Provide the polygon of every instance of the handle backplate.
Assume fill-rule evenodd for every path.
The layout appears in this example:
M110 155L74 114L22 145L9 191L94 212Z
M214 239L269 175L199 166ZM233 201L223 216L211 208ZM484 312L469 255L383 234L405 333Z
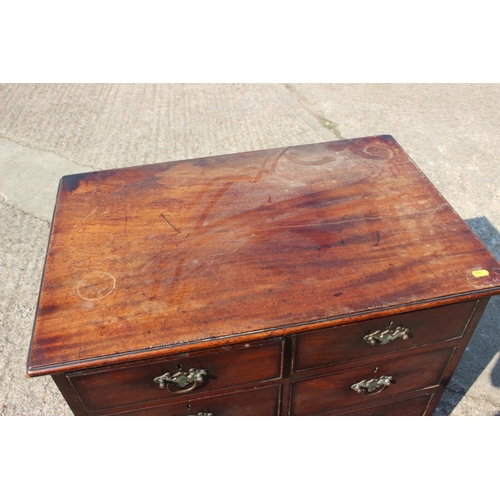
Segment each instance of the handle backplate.
M397 328L393 329L393 322L391 322L387 328L383 331L379 330L368 334L364 336L363 340L371 345L385 345L399 338L406 340L409 338L410 329L402 326L398 326Z
M393 376L382 376L377 379L372 379L366 380L366 379L352 385L351 388L352 389L359 394L370 395L379 393L386 389L391 384L393 380Z
M205 381L203 377L207 375L207 371L203 369L198 369L190 368L188 372L179 371L173 375L169 372L155 378L154 382L158 384L161 389L166 388L169 392L177 394L185 393L193 390L202 383ZM170 385L177 387L176 391L171 389Z

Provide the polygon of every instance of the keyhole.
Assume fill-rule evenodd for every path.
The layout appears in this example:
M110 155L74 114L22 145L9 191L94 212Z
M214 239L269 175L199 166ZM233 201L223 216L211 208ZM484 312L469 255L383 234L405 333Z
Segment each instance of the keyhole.
M177 364L177 369L180 370L181 368L181 364Z
M186 410L190 410L191 409L191 405L186 405Z
M374 373L377 373L378 369L378 367L376 367L374 371Z

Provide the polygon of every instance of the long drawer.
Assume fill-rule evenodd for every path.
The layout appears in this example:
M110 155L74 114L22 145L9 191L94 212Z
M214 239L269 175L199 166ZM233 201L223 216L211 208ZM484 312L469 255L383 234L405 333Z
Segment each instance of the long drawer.
M272 386L263 388L248 390L216 396L199 399L187 399L179 403L174 403L120 413L116 415L133 416L274 416L278 415L280 386Z
M252 343L188 354L184 356L159 358L154 361L137 363L119 368L78 372L68 375L69 380L87 411L92 412L141 403L175 400L187 397L196 397L213 391L278 379L281 375L282 353L282 339L274 339L269 341ZM184 387L167 381L178 373L187 374L193 369L198 375L199 381L186 381ZM171 375L167 378L162 377L167 373Z
M295 372L321 366L325 366L402 350L444 340L461 337L476 304L475 300L462 303L428 309L335 327L296 335L296 350L294 366Z
M329 412L337 408L360 406L368 407L375 401L391 396L438 385L447 366L455 350L454 346L423 353L380 362L376 362L352 369L322 375L292 382L291 415L308 415ZM383 385L383 381L389 378L389 385ZM363 390L363 380L368 387ZM355 391L356 383L361 392ZM366 384L374 380L378 383Z

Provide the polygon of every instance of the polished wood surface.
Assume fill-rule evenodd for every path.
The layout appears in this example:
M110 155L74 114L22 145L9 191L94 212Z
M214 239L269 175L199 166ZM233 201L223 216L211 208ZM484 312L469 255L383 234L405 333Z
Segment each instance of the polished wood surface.
M392 359L378 360L355 369L329 373L313 378L292 382L292 396L291 415L309 415L322 413L334 408L354 406L368 406L378 399L383 400L391 396L422 388L436 386L440 383L446 367L455 351L455 347L448 347L436 350L432 350L416 355L409 355ZM377 379L382 376L393 376L393 383L379 393L367 394L359 394L350 387L363 380Z
M280 388L279 386L268 387L236 392L208 398L198 399L191 399L187 396L183 402L146 408L113 414L113 415L136 416L276 416L279 414Z
M472 313L476 305L476 300L428 309L342 326L305 333L297 335L296 340L294 371L302 370L355 360L361 360L365 358L413 348L440 341L461 337ZM365 335L378 331L384 331L392 323L394 331L399 325L409 329L408 339L397 338L384 345L379 344L371 345L364 341Z
M60 184L28 364L28 375L54 374L161 356L311 330L500 293L500 266L390 135L97 172L64 177Z
M95 411L142 403L165 403L172 400L205 396L210 392L273 380L279 380L281 376L282 348L282 340L278 338L261 343L240 345L229 349L214 349L179 358L161 358L148 362L141 362L110 369L89 370L68 375L69 380L78 394L83 405L87 411ZM167 372L174 374L179 371L186 373L191 369L203 369L206 373L203 383L188 393L179 393L160 388L153 380ZM172 390L177 390L174 384Z
M395 402L387 402L371 407L343 413L339 413L336 415L347 416L406 416L410 415L419 416L427 414L427 410L434 395L433 393L423 395L415 396ZM326 415L331 413L323 413Z

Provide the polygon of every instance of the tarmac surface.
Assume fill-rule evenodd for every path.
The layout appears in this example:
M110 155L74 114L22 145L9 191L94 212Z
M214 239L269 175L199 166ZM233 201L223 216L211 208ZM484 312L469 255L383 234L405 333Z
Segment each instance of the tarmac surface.
M0 89L0 300L0 415L73 415L50 377L27 379L26 362L58 182L61 176L68 174L239 152L383 134L392 134L496 258L500 261L500 84L116 84L1 84ZM500 299L493 297L434 415L500 415Z

